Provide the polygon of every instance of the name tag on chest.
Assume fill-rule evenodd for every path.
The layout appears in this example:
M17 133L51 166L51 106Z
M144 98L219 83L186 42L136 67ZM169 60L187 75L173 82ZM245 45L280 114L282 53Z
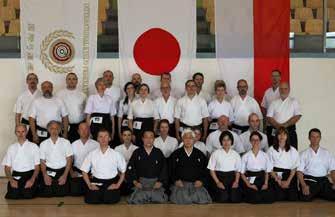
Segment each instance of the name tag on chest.
M138 121L135 121L133 125L133 128L139 130L141 130L142 126L142 122Z
M102 124L103 120L103 118L101 117L92 117L91 120L92 123L98 124Z
M282 179L283 172L276 172L277 176L281 179Z
M37 135L40 137L47 137L48 134L47 131L37 130Z
M121 125L124 127L127 127L128 125L128 121L129 120L125 119L123 120Z

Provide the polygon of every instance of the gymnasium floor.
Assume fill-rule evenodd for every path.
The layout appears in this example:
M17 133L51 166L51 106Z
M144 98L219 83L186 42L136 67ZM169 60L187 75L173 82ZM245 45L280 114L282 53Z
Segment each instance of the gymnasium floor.
M83 217L99 216L118 217L190 217L241 217L329 217L335 216L335 202L330 202L318 200L312 203L276 203L268 205L230 204L193 205L184 206L168 204L160 205L127 205L124 198L118 205L85 205L82 198L69 197L61 198L38 198L31 200L22 200L16 201L4 199L7 180L2 178L0 181L0 217L6 216L17 217L23 217L27 216L32 217L39 217L43 216L54 217L74 217L78 216Z

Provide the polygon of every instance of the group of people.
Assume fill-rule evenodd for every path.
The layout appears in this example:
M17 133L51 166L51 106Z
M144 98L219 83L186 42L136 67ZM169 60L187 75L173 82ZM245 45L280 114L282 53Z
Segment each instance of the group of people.
M27 75L27 90L19 96L15 106L17 142L9 147L2 164L9 180L6 198L11 199L62 196L84 196L86 203L117 203L122 195L129 195L128 202L132 204L163 203L170 201L177 204L207 204L213 202L228 202L271 203L275 201L310 201L317 197L335 201L335 157L320 145L321 131L317 129L311 129L309 133L310 147L299 154L297 150L298 142L295 125L302 116L298 101L290 95L290 88L288 84L280 81L280 73L277 69L272 72L272 86L265 93L261 106L248 93L248 83L242 79L237 82L238 95L231 97L227 94L225 82L217 79L214 86L215 95L213 96L203 90L204 77L203 73L195 73L192 79L185 82L185 90L180 90L172 85L170 73L161 74L160 89L151 91L149 86L142 82L141 76L136 73L132 76L132 80L125 84L123 92L113 84L114 76L108 69L95 83L97 93L88 97L77 88L78 78L74 72L66 75L66 88L60 91L54 97L52 84L49 80L42 83L41 92L37 89L38 77L32 73ZM261 129L264 124L265 134Z

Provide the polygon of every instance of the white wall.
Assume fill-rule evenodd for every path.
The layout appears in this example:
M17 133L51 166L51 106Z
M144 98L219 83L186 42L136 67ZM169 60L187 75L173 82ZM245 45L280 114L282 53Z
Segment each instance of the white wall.
M306 148L308 144L307 134L309 129L313 127L317 127L321 129L323 133L323 145L335 154L335 135L334 130L335 116L333 110L335 107L335 59L317 58L291 58L291 83L292 95L298 98L301 104L303 112L303 116L298 125L299 147L300 150ZM1 78L0 83L0 97L1 101L0 112L0 159L2 159L8 146L15 141L14 130L14 119L13 106L17 97L23 89L25 76L22 70L21 60L17 59L0 59ZM215 59L197 59L194 64L193 71L201 71L206 73L206 88L212 87L214 82L218 77L218 68ZM119 79L118 73L119 69L118 59L98 59L95 66L95 73L93 73L90 80L93 81L106 69L112 70L115 74L115 82L118 83ZM4 174L0 169L0 175Z

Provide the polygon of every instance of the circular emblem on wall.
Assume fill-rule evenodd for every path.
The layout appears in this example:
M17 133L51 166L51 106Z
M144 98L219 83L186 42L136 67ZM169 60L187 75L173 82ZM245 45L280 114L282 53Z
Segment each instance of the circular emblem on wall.
M73 71L75 66L69 65L74 58L75 52L74 46L71 41L75 38L72 32L64 30L57 30L52 32L45 37L41 43L40 50L40 59L43 64L49 71L57 73L67 73Z
M63 65L67 64L70 62L71 62L74 57L74 47L72 43L69 40L65 39L58 39L52 43L49 49L49 55L54 62Z

